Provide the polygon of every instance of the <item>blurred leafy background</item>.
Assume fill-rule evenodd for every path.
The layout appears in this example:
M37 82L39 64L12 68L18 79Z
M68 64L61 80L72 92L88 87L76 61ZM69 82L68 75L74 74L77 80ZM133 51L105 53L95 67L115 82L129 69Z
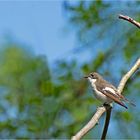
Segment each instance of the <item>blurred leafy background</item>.
M55 4L59 3L65 24L63 29L63 35L59 29L59 36L65 41L67 35L70 34L75 37L74 46L71 50L70 41L66 41L65 48L58 45L54 46L48 46L42 51L41 44L42 40L48 39L46 35L43 39L39 38L40 42L36 43L37 49L33 46L27 45L23 42L19 42L17 38L13 34L6 31L5 39L0 48L0 99L0 138L54 138L58 139L65 138L69 138L85 125L91 117L100 103L94 98L90 86L88 86L88 82L83 79L83 76L93 71L97 71L103 75L108 80L117 86L123 74L127 72L135 62L140 55L140 43L139 39L140 33L139 29L127 22L118 19L118 14L128 15L140 22L140 1L124 1L59 1L27 2L25 7L24 2L16 2L16 6L24 5L22 11L26 13L26 9L30 4L29 8L33 8L37 6L37 13L46 5L45 9L50 8L52 12L57 9ZM139 104L140 92L140 74L138 70L128 82L123 94L129 99L132 99L138 107L129 107L128 111L118 105L114 105L108 133L108 138L118 138L140 138L140 109ZM104 121L104 115L98 125L83 138L100 138ZM56 14L53 18L54 20L51 27L46 26L44 30L41 27L42 20L39 24L37 29L34 25L31 31L41 30L46 33L51 35L51 29L53 30L57 24L61 24ZM52 13L44 13L47 11L43 11L42 19L45 19L45 14L50 15L44 22L50 22L51 20ZM57 55L54 60L50 60L46 53L43 51L48 51L53 49L53 53L48 55L53 57ZM10 2L4 3L0 2L10 9L9 11L12 12L12 8L10 6L15 3ZM19 11L19 16L21 15L20 7L15 13ZM18 30L23 27L14 26ZM37 38L42 35L43 34L38 34ZM33 15L36 19L36 15L33 12ZM35 50L39 51L39 53L35 53ZM51 40L54 41L56 36ZM32 15L30 20L32 22Z

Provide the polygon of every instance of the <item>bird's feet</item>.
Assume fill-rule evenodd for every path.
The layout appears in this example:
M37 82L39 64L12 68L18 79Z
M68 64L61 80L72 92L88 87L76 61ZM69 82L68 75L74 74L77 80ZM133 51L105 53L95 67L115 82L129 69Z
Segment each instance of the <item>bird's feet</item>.
M111 103L107 103L105 102L102 106L106 107L108 110L108 108L112 108L113 106L113 104Z

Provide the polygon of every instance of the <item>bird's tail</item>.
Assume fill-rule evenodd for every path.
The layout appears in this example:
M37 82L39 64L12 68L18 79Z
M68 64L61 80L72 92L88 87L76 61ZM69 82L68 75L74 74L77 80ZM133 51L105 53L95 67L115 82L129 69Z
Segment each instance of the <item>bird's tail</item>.
M123 100L133 106L136 107L136 105L132 102L125 98Z
M122 106L127 109L129 109L127 107L123 102L119 101L115 101L116 103Z
M122 101L126 102L135 107L137 106L132 102L127 99L122 95L119 95L122 100Z

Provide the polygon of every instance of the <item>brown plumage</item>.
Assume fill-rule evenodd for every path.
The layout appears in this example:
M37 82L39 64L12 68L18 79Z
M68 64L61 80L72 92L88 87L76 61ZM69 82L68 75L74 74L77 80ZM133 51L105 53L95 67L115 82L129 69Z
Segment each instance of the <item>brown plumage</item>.
M110 83L102 78L102 76L95 72L94 72L92 73L91 73L87 76L84 78L88 78L91 83L91 84L94 89L96 93L96 96L100 94L101 95L99 96L103 99L101 96L102 96L101 94L106 95L104 96L108 97L109 100L110 98L109 103L111 100L124 107L127 108L127 106L122 102L125 101L129 103L134 106L135 106L135 104L131 102L122 95L120 95L115 87ZM94 80L95 78L95 82Z

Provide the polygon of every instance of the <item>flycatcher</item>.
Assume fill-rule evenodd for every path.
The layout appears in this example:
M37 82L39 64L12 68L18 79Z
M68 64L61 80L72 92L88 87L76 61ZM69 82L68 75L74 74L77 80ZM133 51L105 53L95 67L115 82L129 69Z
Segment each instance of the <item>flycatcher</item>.
M95 72L90 73L87 77L86 75L85 78L87 78L90 82L92 87L95 92L93 93L95 93L95 97L103 103L105 104L109 104L113 102L115 102L120 105L126 108L127 110L127 106L123 103L123 101L126 102L130 103L131 105L135 106L135 104L126 99L123 95L119 94L116 88L111 84L107 81L103 79L101 75Z

